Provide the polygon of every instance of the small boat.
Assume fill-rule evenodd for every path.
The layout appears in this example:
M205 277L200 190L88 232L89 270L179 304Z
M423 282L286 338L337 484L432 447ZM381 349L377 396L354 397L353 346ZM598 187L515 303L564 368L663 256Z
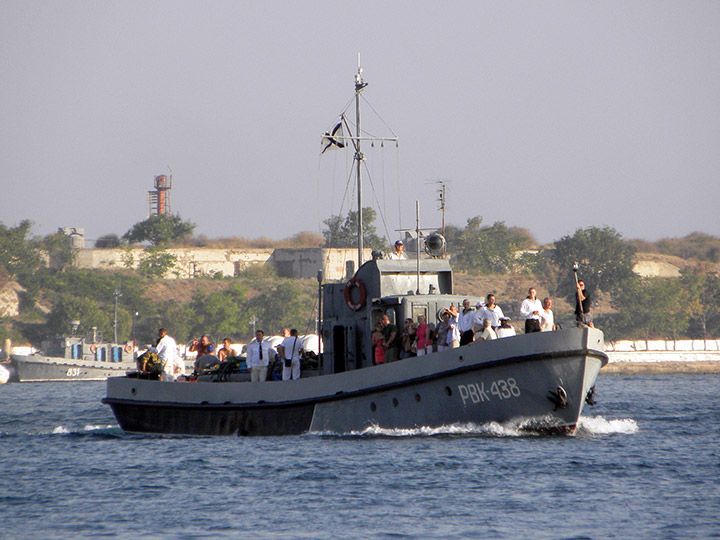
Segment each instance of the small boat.
M601 368L608 363L602 331L592 328L575 328L551 332L540 332L484 341L375 366L371 333L385 314L394 325L423 314L428 322L438 322L442 312L452 305L459 306L465 297L454 292L452 268L443 257L444 238L426 241L430 257L421 259L418 242L415 260L386 260L378 253L363 265L362 229L358 233L358 269L347 283L323 283L319 274L320 334L322 344L317 363L303 368L300 380L249 382L246 375L221 378L201 377L195 382L161 382L132 375L108 378L104 403L110 406L121 428L129 432L194 435L290 435L308 432L359 433L373 427L396 429L444 426L458 424L512 423L515 427L554 433L574 433L586 402L592 405L596 378ZM343 143L351 142L357 160L361 160L359 118L356 123L356 137L344 137ZM359 116L359 93L365 86L360 67L356 79L356 112ZM361 190L358 184L358 216L362 212ZM338 143L340 129L333 131L331 143ZM470 297L473 306L482 299ZM360 183L360 166L358 162L357 177Z
M10 361L19 382L44 382L89 380L104 380L112 376L124 375L128 370L136 370L133 344L111 344L76 336L70 336L43 342L42 352L31 354L10 354Z

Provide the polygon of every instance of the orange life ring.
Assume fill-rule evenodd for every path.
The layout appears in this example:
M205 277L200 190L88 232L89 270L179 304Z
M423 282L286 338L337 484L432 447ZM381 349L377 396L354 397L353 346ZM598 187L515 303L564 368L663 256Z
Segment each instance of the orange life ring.
M367 293L364 284L357 278L351 278L346 284L344 291L344 296L345 302L349 309L356 311L360 310L365 304ZM357 288L358 294L357 300L353 300L353 289Z
M92 354L95 354L97 350L97 345L94 343L92 343L90 347L90 350Z
M132 353L133 351L133 344L131 343L127 343L124 348L125 352L128 353Z

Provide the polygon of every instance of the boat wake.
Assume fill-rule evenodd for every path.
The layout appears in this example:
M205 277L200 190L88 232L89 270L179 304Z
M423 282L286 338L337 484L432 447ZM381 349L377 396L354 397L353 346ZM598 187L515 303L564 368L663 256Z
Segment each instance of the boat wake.
M83 428L68 428L64 426L58 426L53 429L51 433L53 435L66 435L78 437L84 437L88 436L95 437L106 437L111 438L120 437L124 437L125 435L119 427L118 425L93 425L89 424L84 426Z
M515 422L504 423L490 422L484 424L460 423L434 427L421 426L416 428L396 429L384 428L377 426L371 426L363 430L347 433L317 432L313 435L351 437L386 437L390 438L401 437L439 437L472 436L505 437L520 437L536 435L540 433L528 428L525 422Z
M612 419L608 420L601 416L590 417L580 416L577 434L581 436L584 435L601 435L624 434L634 434L638 432L639 428L635 420L629 418L623 419Z
M372 426L360 431L346 433L316 432L311 435L368 438L437 437L474 436L497 437L523 437L546 436L551 425L535 420L517 420L503 423L491 422L483 424L464 423L433 427L421 427L405 429L390 429L377 426ZM608 420L600 416L596 417L583 417L579 421L577 435L587 435L591 436L619 434L635 434L638 430L637 423L631 419L615 419Z

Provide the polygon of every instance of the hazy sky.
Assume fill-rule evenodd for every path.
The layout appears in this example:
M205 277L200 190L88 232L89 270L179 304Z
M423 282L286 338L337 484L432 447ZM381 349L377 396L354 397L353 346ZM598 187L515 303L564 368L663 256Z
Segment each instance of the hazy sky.
M319 157L321 132L331 128L352 96L359 51L367 84L363 95L382 120L367 110L361 124L375 135L398 134L400 147L367 148L369 178L363 193L386 212L388 230L414 226L415 201L419 199L424 227L440 224L432 180L448 179L447 222L462 226L471 215L529 229L541 242L551 242L582 227L610 225L627 238L678 237L697 230L720 236L720 1L474 1L462 2L414 1L313 2L241 1L0 1L0 221L10 226L32 218L35 234L47 234L65 226L84 227L89 240L108 233L122 234L148 214L147 194L155 175L173 172L172 209L197 224L197 235L287 238L300 230L318 231L330 213L346 213L353 193L340 205L352 160L340 150Z

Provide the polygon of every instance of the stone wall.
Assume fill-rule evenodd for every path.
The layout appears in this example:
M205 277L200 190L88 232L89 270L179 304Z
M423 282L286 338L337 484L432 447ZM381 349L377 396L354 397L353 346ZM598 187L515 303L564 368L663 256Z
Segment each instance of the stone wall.
M280 276L298 278L316 278L319 270L323 268L325 281L338 281L346 279L349 267L357 269L357 249L289 248L271 249L172 248L166 251L178 258L174 269L165 276L170 279L176 278L185 279L222 273L223 276L237 276L241 271L254 264L272 264ZM135 268L147 255L143 248L94 249L80 250L77 255L76 266L80 268L95 269L110 269ZM364 255L365 260L370 258L372 250L366 249Z

